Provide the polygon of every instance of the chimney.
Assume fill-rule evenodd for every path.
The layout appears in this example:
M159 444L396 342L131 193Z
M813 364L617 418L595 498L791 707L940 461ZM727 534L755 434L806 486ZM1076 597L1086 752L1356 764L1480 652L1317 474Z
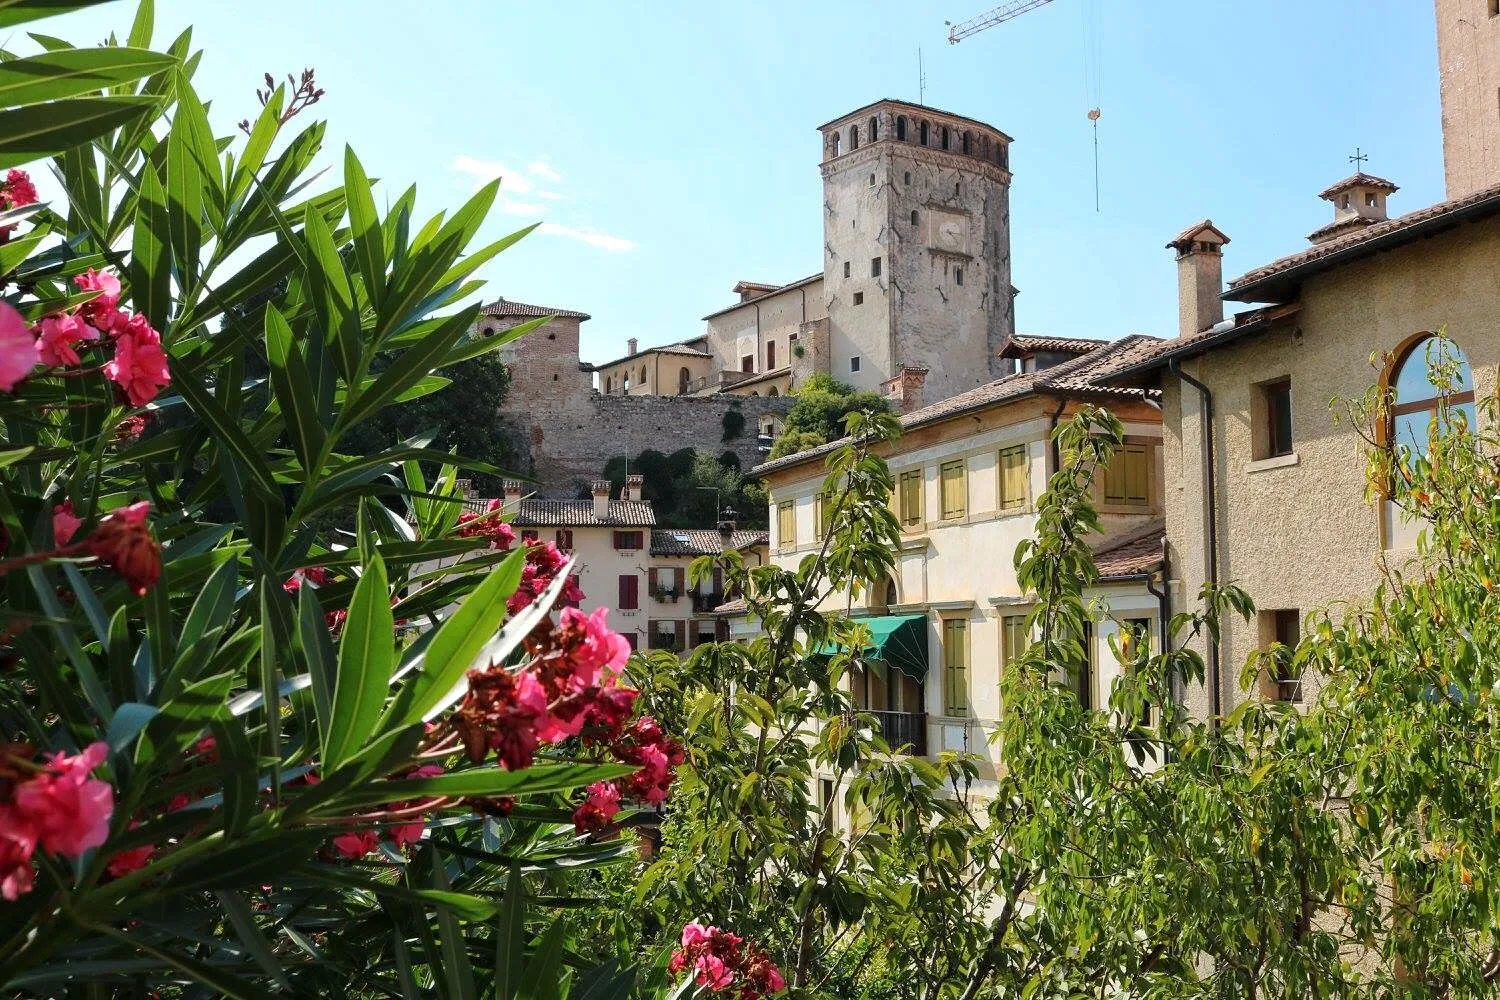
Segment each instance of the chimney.
M1224 319L1222 295L1222 248L1231 239L1206 219L1181 233L1166 246L1177 253L1179 292L1179 336L1191 336L1214 326Z
M599 520L605 520L608 516L610 488L610 480L600 479L592 482L593 511L594 517Z
M882 393L893 405L899 414L905 415L922 406L923 389L929 370L924 367L902 366L898 374L882 383Z
M502 491L504 503L508 506L518 505L524 494L524 487L522 481L511 479L503 480Z
M627 356L633 356L638 353L638 339L633 337L627 339Z
M632 501L640 501L642 497L643 475L637 474L631 474L626 476L625 485L625 499Z
M1388 180L1359 171L1321 192L1319 197L1331 203L1334 208L1333 221L1309 234L1308 240L1316 245L1388 219L1386 201L1388 196L1400 189Z

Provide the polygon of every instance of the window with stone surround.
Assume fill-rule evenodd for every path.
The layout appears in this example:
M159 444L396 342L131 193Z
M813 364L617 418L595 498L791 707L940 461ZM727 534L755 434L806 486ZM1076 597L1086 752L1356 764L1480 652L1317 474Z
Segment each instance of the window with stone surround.
M967 714L969 706L968 665L969 661L968 622L967 618L946 618L942 620L944 699L945 715L956 716Z
M777 505L778 545L778 551L792 551L796 545L795 501L782 501Z
M967 504L966 473L966 465L963 459L943 463L940 467L940 517L945 520L961 518L966 514Z
M998 485L997 508L1003 512L1025 510L1029 503L1029 473L1028 450L1027 445L1019 445L1000 450L998 457Z
M923 520L923 496L924 474L921 468L900 473L898 484L898 520L903 528L912 528L920 525Z
M860 370L861 360L859 356L853 356L850 360L850 369L851 373L859 372Z
M1256 385L1252 401L1252 457L1256 460L1291 455L1294 451L1292 419L1292 400L1291 381L1289 375Z

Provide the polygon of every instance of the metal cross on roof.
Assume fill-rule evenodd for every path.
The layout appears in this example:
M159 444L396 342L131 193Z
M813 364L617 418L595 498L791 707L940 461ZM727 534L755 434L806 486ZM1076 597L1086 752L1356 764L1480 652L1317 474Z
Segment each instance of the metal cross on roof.
M1357 147L1355 153L1348 158L1351 163L1355 165L1357 171L1362 171L1364 163L1368 162L1369 158L1368 155L1362 153L1361 148Z

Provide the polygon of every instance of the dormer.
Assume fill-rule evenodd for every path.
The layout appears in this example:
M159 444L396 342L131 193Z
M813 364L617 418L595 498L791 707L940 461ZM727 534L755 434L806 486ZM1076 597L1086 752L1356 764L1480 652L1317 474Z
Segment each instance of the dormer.
M1319 196L1334 206L1334 220L1310 234L1308 238L1312 243L1321 243L1355 230L1388 220L1386 198L1400 189L1395 184L1385 179L1360 171L1324 190Z

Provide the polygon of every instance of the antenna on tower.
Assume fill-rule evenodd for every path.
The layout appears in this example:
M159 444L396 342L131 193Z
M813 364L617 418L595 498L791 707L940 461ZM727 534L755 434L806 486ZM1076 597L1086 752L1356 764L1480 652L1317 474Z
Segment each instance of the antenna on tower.
M923 66L922 50L919 45L918 51L919 87L919 99L918 104L925 104L925 72Z

